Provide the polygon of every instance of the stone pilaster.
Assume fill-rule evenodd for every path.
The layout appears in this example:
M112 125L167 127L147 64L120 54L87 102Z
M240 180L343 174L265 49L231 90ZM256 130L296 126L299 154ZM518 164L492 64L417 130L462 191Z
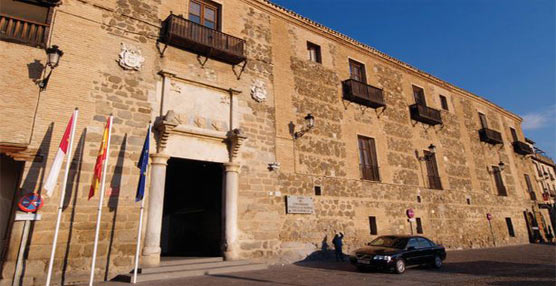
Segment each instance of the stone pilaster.
M224 250L224 255L226 260L234 260L238 259L237 230L237 224L238 208L237 203L239 183L239 175L240 165L234 162L224 163L225 171L225 192L223 198L224 212L225 216L224 221L224 231L225 235Z
M142 266L158 266L160 262L160 256L161 252L160 243L160 238L162 222L164 198L165 182L167 163L169 156L165 154L157 153L155 154L151 154L151 180L148 198L148 208L147 225L142 255L143 253Z

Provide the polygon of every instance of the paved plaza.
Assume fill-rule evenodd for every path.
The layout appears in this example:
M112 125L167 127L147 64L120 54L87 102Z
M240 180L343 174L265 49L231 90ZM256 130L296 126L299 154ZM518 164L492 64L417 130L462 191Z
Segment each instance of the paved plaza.
M267 270L161 281L138 283L139 286L148 285L165 286L169 285L206 286L210 285L265 286L273 285L282 286L313 286L382 285L484 285L507 286L519 285L528 286L556 286L556 247L552 245L532 245L527 245L497 248L449 251L447 259L443 268L439 270L428 268L411 268L403 275L376 272L362 273L356 272L354 267L348 263L340 263L333 261L302 262L291 265L273 265ZM118 286L127 284L119 282L98 283L99 286Z

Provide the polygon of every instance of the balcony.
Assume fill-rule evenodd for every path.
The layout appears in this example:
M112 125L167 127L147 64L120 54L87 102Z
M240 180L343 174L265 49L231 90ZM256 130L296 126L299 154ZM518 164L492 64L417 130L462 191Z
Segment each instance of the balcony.
M244 53L245 40L218 31L198 24L182 17L171 14L164 22L161 34L161 42L181 49L190 51L206 57L234 65L245 61L246 57Z
M500 132L487 128L483 128L479 130L480 140L487 143L495 145L498 144L503 144L503 142L502 137Z
M533 151L531 147L526 143L519 141L515 141L512 143L515 152L521 155L526 155L533 154Z
M35 22L14 17L3 14L0 14L0 39L6 41L15 42L36 47L45 47L49 25L42 23Z
M369 107L374 108L384 107L385 105L383 93L382 89L377 88L362 82L353 79L349 79L342 82L343 90L343 95L344 99Z
M414 104L410 106L410 111L411 119L427 124L432 125L442 124L441 114L439 110L434 109L421 104Z

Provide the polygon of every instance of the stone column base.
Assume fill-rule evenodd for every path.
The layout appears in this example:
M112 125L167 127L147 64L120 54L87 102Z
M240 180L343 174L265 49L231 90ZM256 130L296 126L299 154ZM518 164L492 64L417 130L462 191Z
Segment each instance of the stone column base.
M156 267L160 265L160 255L161 251L160 247L145 247L144 249L143 247L143 252L141 260L141 266L144 267Z

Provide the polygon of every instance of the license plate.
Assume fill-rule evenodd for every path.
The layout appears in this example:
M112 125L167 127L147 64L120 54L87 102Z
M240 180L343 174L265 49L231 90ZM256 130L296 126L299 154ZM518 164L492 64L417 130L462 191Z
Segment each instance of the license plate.
M364 260L358 259L357 262L361 264L370 264L370 261L368 260Z

